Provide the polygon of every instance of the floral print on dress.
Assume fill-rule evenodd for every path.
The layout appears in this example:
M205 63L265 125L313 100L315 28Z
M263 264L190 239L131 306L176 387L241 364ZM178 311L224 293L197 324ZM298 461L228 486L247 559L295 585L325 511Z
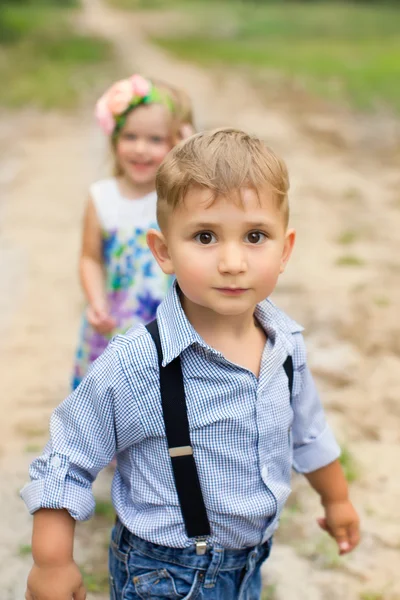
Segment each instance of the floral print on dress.
M72 384L73 390L78 386L93 361L97 359L105 349L111 337L118 333L124 333L131 327L141 323L145 324L155 318L157 308L172 282L173 278L164 274L159 267L147 245L146 234L148 229L157 227L156 223L148 223L148 228L116 229L104 230L103 235L103 244L102 249L106 279L106 291L109 305L110 313L117 321L117 327L108 337L98 333L90 326L84 314L82 321L79 346L76 353Z

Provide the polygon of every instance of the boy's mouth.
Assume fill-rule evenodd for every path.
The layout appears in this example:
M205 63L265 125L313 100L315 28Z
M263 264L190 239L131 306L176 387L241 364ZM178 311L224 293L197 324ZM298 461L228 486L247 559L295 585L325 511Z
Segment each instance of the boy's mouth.
M248 288L230 287L225 287L223 288L216 288L216 290L225 295L236 296L237 296L241 295L247 291L248 291Z

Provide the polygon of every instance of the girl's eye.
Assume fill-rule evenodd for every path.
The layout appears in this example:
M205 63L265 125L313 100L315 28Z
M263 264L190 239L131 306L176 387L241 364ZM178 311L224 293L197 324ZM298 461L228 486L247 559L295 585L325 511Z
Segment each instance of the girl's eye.
M136 139L136 135L135 134L131 134L128 133L124 134L124 136L123 136L125 140L132 141Z
M201 244L204 245L208 245L214 242L215 242L215 236L210 232L201 232L195 236L195 240Z
M157 144L162 143L163 139L162 137L158 136L152 136L151 138L151 142Z
M259 231L253 231L248 233L245 240L251 244L259 244L263 242L266 239L267 235Z

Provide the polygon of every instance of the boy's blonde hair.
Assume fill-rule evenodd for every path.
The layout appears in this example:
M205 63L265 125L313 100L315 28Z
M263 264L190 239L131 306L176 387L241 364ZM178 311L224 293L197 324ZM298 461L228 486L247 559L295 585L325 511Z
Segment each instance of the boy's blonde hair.
M258 192L263 189L271 191L283 215L287 226L289 215L288 195L289 181L287 168L284 162L258 138L236 129L226 128L212 131L199 133L180 143L165 158L158 171L156 179L156 189L158 197L157 208L157 219L160 227L164 228L169 214L182 202L189 189L196 186L210 190L213 198L235 194L239 195L242 188L253 188Z

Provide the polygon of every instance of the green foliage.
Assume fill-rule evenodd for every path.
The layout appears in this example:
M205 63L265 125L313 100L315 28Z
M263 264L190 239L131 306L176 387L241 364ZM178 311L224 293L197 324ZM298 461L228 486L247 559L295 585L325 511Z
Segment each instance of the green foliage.
M315 547L315 557L318 562L322 568L329 569L336 569L341 567L342 563L342 559L338 553L337 543L329 537L325 535L319 539Z
M32 548L31 545L26 544L22 544L24 545L19 546L18 552L19 556L23 557L28 555L30 556L32 552Z
M112 503L108 501L104 501L96 499L95 516L102 517L106 519L111 523L113 523L115 519L115 512Z
M94 570L91 572L83 571L82 575L85 587L88 592L101 593L107 593L109 589L108 576L107 570Z
M117 8L125 10L137 10L141 9L164 8L169 8L172 3L164 0L109 0L109 3Z
M359 236L358 232L357 232L353 230L345 230L339 235L337 239L337 243L343 245L350 245L354 243L358 238Z
M358 479L359 475L358 467L354 458L352 454L346 446L342 446L341 453L339 460L343 470L346 478L349 483L351 483Z
M390 300L387 296L381 295L382 296L378 296L373 299L375 305L379 307L386 307L390 305Z
M60 0L7 0L7 5L26 6L37 6L35 7L42 6L60 6ZM70 6L74 6L78 5L78 0L61 0L64 7Z
M372 109L385 106L400 110L400 88L397 83L400 77L400 38L398 34L398 25L400 18L399 6L370 5L342 2L279 2L253 3L249 11L249 2L230 2L220 0L207 4L206 10L203 2L186 2L180 10L192 15L194 30L190 26L190 35L184 32L156 38L158 44L182 58L195 61L205 65L222 65L251 67L260 70L265 74L279 73L297 82L311 92L326 96L332 100L349 103L360 109Z
M362 592L360 596L360 600L384 600L384 594L379 592L371 592L365 591L367 592Z
M27 104L33 104L44 108L53 107L70 107L75 105L84 90L89 88L99 65L104 65L111 57L111 47L107 42L95 37L82 35L74 31L72 20L73 12L63 7L50 7L50 0L34 5L30 2L20 2L7 3L1 7L0 16L0 104L17 107Z
M349 254L339 257L336 261L336 265L340 266L349 267L359 267L364 266L365 263L363 259L354 255Z
M274 585L267 585L262 591L261 600L275 600L276 598L276 586Z
M24 449L24 452L27 453L39 453L42 448L43 447L38 444L27 444Z

